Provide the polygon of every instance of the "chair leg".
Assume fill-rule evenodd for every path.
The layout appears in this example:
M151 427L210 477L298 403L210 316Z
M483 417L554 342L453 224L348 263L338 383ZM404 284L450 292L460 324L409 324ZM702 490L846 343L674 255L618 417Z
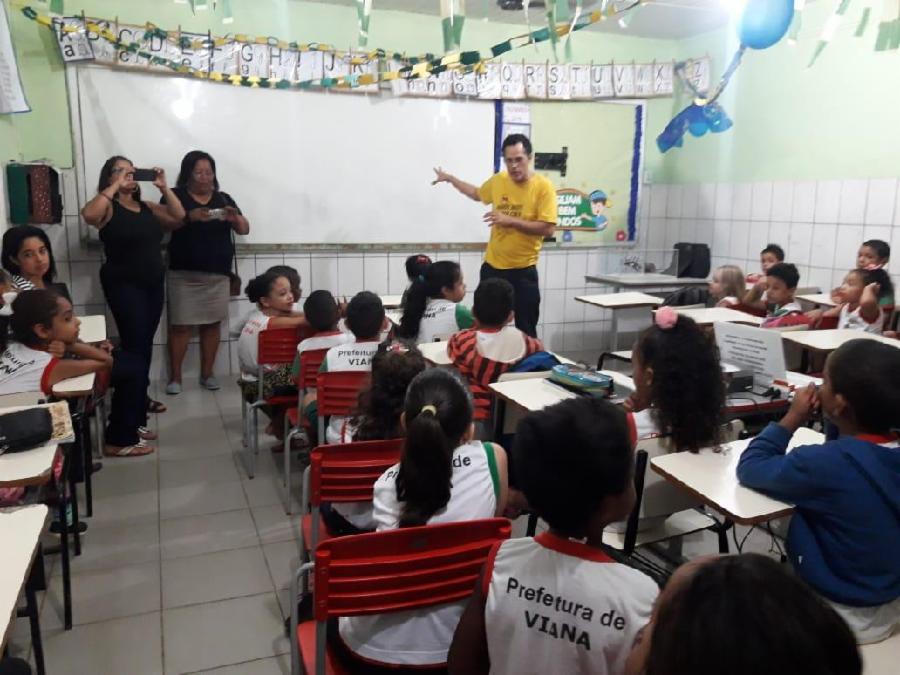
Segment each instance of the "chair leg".
M299 620L298 606L299 590L299 578L302 572L300 567L292 575L288 600L290 604L290 625L289 638L291 646L291 671L292 675L300 675L301 670L297 631Z
M35 665L38 675L45 675L45 670L44 655L40 629L38 605L36 597L36 585L33 578L35 568L33 567L25 587L26 607L29 620L32 646Z
M66 510L66 499L64 481L61 486L62 493L58 499L58 512L60 523L60 550L62 566L63 593L64 599L64 624L65 630L71 630L72 626L72 605L70 559L68 536L68 522Z

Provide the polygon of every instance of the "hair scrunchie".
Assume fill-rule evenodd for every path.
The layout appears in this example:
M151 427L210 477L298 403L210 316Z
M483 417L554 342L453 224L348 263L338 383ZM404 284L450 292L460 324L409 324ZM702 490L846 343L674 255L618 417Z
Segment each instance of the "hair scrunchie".
M655 325L662 330L665 331L669 330L675 326L678 320L678 314L675 310L668 306L664 306L656 311L654 319Z

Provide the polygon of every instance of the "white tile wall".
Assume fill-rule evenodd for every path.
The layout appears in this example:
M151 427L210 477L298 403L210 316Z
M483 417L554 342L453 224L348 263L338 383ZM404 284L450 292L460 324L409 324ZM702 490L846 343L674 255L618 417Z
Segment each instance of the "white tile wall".
M854 264L858 246L866 239L883 239L900 255L900 192L897 178L879 178L868 180L783 181L727 184L729 183L670 186L665 190L655 185L651 194L684 195L680 217L650 220L649 247L662 242L692 241L710 243L714 265L730 263L741 265L747 272L759 270L758 252L769 242L780 244L786 250L788 259L801 270L801 285L819 286L824 290L839 282ZM684 206L688 195L697 194L697 217L691 216ZM893 275L894 284L900 283L900 276ZM900 272L900 262L893 267Z

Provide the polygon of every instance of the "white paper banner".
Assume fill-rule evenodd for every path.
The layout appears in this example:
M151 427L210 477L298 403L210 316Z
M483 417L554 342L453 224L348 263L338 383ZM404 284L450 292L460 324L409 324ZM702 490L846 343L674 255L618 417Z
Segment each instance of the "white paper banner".
M334 91L375 93L388 88L394 95L434 97L477 97L483 99L521 100L526 99L585 100L671 96L675 82L673 62L630 64L558 64L491 61L486 63L480 74L447 70L437 75L411 79L400 78L381 83L353 86L354 80L365 75L377 75L382 65L385 71L396 72L406 65L401 59L358 59L365 54L338 54L318 51L299 51L266 44L230 42L213 46L207 33L174 33L167 39L148 31L145 26L104 23L92 18L87 21L101 25L124 42L136 42L146 54L141 56L131 51L117 48L95 32L87 31L80 16L56 19L58 44L64 61L71 62L93 59L118 66L173 71L170 66L152 62L153 57L203 71L222 75L278 79L293 82L313 82L317 87L323 78L349 78L351 86L335 86ZM710 79L710 60L705 58L685 62L684 77L701 90L708 90ZM178 38L186 38L191 44L183 49ZM62 26L80 29L64 32Z

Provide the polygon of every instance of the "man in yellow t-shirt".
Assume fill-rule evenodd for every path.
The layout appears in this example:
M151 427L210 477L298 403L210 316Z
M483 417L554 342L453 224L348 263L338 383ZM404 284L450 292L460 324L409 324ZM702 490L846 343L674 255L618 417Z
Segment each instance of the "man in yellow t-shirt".
M474 200L493 205L493 209L485 214L484 220L492 229L481 271L481 280L494 277L504 278L512 284L515 291L515 320L517 328L536 338L536 327L539 315L540 296L536 266L544 238L553 234L557 219L557 204L555 187L548 179L531 171L532 147L530 140L522 134L512 134L503 141L502 152L507 171L496 173L479 187L465 182L439 168L435 169L436 177L432 184L448 182L462 194Z

